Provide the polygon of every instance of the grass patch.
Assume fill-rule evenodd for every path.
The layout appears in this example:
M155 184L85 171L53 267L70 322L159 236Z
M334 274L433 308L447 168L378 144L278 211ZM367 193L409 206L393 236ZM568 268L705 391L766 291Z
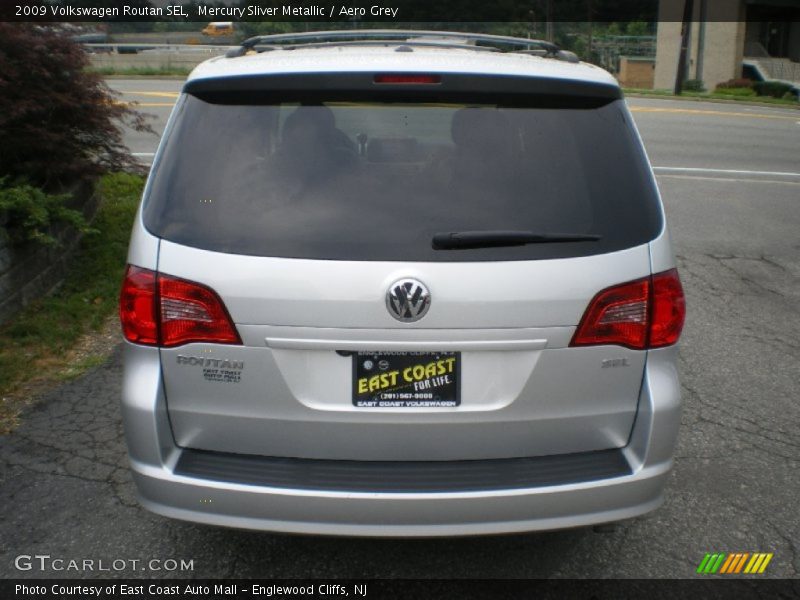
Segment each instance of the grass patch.
M102 365L105 361L107 357L102 355L94 354L87 356L70 363L55 375L56 379L60 381L68 381L79 376L89 369Z
M758 94L751 88L741 87L739 88L725 88L716 90L714 94L719 97L728 97L732 96L755 99L758 98Z
M100 331L117 308L119 288L123 274L131 228L143 186L143 177L121 173L104 176L97 184L101 202L92 224L95 231L84 236L74 257L64 282L54 294L34 301L0 330L0 430L8 430L21 405L14 400L14 393L32 381L57 381L71 378L102 362L104 356L90 355L77 358L70 352L86 333Z
M188 76L192 69L184 67L132 67L128 68L108 67L88 68L90 72L105 76L138 77L184 77Z
M642 89L632 88L624 88L623 92L627 95L666 97L674 99L726 100L727 101L764 104L772 104L800 108L800 103L794 99L787 99L753 95L732 90L724 92L701 92L683 91L680 96L674 95L671 91L665 90Z

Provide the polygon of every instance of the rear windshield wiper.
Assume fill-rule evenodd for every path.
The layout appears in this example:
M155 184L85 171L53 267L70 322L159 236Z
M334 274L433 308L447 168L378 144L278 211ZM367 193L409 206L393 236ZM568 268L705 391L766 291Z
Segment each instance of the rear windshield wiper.
M556 243L594 241L600 240L602 236L595 234L563 233L536 233L529 231L516 231L490 230L482 231L445 232L434 234L432 241L432 247L436 250L467 249L514 246L530 244L547 243Z

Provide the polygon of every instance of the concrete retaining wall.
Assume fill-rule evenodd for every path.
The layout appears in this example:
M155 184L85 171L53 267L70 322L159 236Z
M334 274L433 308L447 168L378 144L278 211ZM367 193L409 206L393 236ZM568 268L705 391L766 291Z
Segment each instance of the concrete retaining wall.
M77 248L81 236L74 229L63 226L55 226L51 233L59 242L59 246L49 247L35 243L13 244L5 226L7 221L5 215L0 215L0 323L6 322L33 300L53 291L64 279L68 269L69 262ZM90 186L85 186L75 192L76 197L87 199L81 203L84 214L93 215L98 205L98 199L90 193Z

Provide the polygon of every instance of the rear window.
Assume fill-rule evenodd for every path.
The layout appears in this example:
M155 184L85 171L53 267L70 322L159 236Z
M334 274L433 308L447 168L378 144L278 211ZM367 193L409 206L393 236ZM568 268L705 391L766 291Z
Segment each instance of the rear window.
M285 101L237 93L233 99L218 93L206 98L186 93L153 175L143 215L149 231L172 242L212 251L259 256L360 261L461 261L524 260L601 254L641 244L653 239L661 229L660 211L643 152L619 98L588 107L518 106L507 106L484 95L479 103L342 99ZM431 241L438 232L524 230L536 233L597 234L600 240L471 249L434 250Z

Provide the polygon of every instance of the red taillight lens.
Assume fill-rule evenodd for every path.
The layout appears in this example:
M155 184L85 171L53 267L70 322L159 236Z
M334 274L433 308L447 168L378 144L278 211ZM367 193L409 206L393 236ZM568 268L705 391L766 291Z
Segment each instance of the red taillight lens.
M221 300L213 290L200 284L160 274L134 266L128 266L123 284L120 302L120 316L125 337L131 342L169 347L194 342L203 342L241 344L241 340Z
M676 268L653 276L650 334L649 347L654 348L670 345L678 342L683 326L686 312L684 295L681 283Z
M615 286L602 291L595 296L585 313L569 346L581 346L614 344L640 350L665 346L676 343L682 330L685 314L685 302L677 270L673 269L653 276Z
M604 290L595 296L584 315L570 345L575 346L606 344L617 344L636 349L644 349L647 341L647 316L650 279L646 278Z
M379 74L374 76L374 83L379 84L437 84L441 83L441 77L438 75L424 74Z
M206 342L240 344L241 341L221 300L213 290L196 283L160 275L158 279L160 296L161 344L167 347L193 342Z
M156 277L153 271L129 265L125 274L120 297L120 318L124 335L127 340L136 343L154 345L158 343L158 329L156 309Z

